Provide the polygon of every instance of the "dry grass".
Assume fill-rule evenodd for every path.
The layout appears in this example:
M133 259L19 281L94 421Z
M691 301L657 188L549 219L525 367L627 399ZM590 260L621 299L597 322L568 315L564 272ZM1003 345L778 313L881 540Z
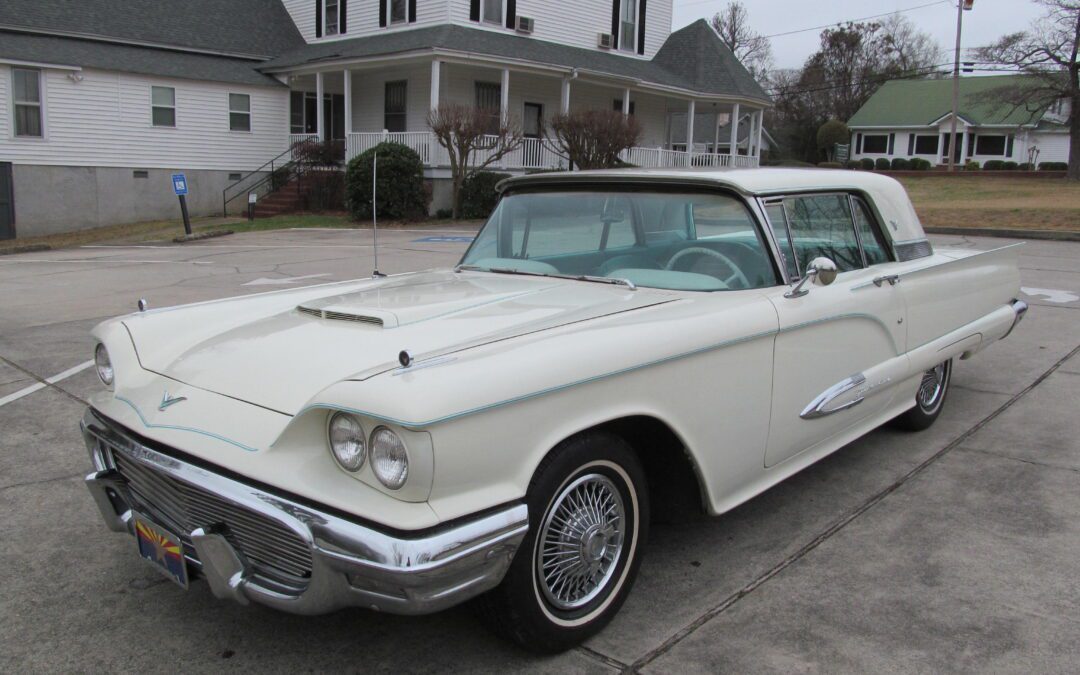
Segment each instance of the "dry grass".
M907 190L924 226L974 227L1080 231L1080 184L1058 179L1046 179L991 177L963 177L922 176L899 178Z

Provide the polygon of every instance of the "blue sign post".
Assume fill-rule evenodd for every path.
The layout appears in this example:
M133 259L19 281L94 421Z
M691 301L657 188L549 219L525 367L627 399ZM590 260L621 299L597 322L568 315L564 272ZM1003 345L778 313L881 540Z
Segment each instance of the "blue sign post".
M188 193L188 186L185 174L179 173L171 175L174 192L178 197L183 218L185 233L189 238L192 234L190 220L186 202L186 196Z

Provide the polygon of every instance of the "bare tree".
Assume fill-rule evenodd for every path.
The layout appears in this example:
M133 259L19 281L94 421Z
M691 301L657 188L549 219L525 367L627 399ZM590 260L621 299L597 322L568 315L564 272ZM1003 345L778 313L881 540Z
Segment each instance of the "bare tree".
M738 0L732 0L719 12L712 17L710 24L718 34L721 40L757 81L764 82L773 68L773 56L769 39L759 34L750 27L748 9Z
M428 123L437 141L447 152L451 170L453 187L452 208L453 218L459 218L462 186L470 176L495 164L520 147L523 141L522 129L516 118L509 117L503 118L498 111L452 103L445 103L428 112Z
M1030 30L1006 35L993 44L978 50L979 61L1007 66L1031 76L1027 84L1018 83L986 91L981 98L1029 111L1033 121L1049 107L1063 101L1069 114L1067 122L1070 130L1070 154L1067 176L1070 181L1080 181L1080 59L1080 0L1036 0L1046 8L1046 14L1031 25Z
M941 65L946 61L942 47L930 34L918 30L912 21L900 13L896 13L884 18L880 23L880 36L890 47L890 65L902 76L911 75L931 77L942 74Z
M554 116L550 126L560 153L579 169L598 169L615 167L620 164L619 153L637 144L642 134L642 128L636 117L624 115L620 112L612 110L583 110Z

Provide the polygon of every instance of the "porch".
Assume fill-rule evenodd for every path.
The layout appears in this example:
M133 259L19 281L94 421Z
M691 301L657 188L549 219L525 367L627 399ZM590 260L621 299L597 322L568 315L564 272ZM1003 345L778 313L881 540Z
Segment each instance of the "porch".
M513 67L475 60L427 57L351 63L338 68L296 73L286 77L291 90L289 146L310 139L338 141L345 162L384 141L402 143L417 152L432 178L447 175L449 159L426 125L428 111L444 102L490 107L504 117L520 120L525 136L523 144L489 169L509 172L569 168L553 140L543 133L553 113L587 109L614 109L637 117L643 130L640 144L621 153L624 162L645 168L703 167L757 167L761 152L763 107L723 96L696 96L666 91L662 85L570 69L520 65Z

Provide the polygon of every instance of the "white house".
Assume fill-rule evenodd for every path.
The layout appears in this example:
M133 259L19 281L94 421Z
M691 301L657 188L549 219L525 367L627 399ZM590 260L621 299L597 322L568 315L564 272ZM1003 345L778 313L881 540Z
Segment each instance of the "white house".
M1008 86L1029 86L1032 79L1024 74L960 78L960 103L957 113L957 146L954 152L957 162L973 160L982 164L989 160L1013 161L1018 163L1068 162L1070 138L1066 121L1070 118L1067 105L1059 104L1046 110L1031 111L992 99L993 90ZM852 132L851 157L855 159L922 158L936 165L947 163L951 135L953 83L951 79L933 80L896 80L884 83L847 123Z
M417 149L435 186L436 206L445 199L446 163L425 122L428 110L444 101L495 107L522 120L529 140L499 168L511 171L558 167L563 162L539 136L541 121L558 112L586 108L614 108L638 117L645 131L640 146L627 152L624 159L640 166L756 166L762 143L761 121L770 99L703 20L671 33L672 0L246 0L187 0L182 3L130 0L120 10L108 0L5 0L0 8L0 191L7 173L14 206L6 222L0 193L0 237L177 216L168 174L184 170L192 187L188 202L196 215L221 212L225 188L254 171L263 176L273 160L286 162L292 142L312 137L341 140L350 157L387 138ZM243 197L244 181L226 195Z

